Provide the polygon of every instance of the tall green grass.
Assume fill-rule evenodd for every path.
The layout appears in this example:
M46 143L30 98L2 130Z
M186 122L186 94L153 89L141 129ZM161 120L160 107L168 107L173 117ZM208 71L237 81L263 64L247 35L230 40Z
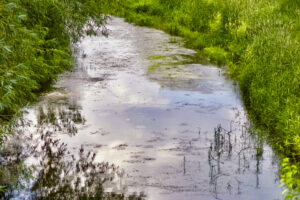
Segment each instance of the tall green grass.
M230 75L239 82L245 103L253 120L270 134L270 139L275 149L281 153L283 159L282 170L282 179L290 191L286 197L291 198L299 193L300 183L300 172L299 168L300 152L300 0L188 0L184 1L176 0L125 0L120 4L121 12L114 13L123 16L129 21L140 25L156 27L174 35L183 36L186 40L188 45L202 51L214 62L220 65L226 65Z
M8 119L17 112L20 107L25 105L36 97L36 92L40 91L47 83L54 79L56 74L68 69L72 64L70 45L75 42L84 34L84 30L88 30L91 34L95 28L101 26L105 20L105 16L101 15L103 7L101 0L1 0L0 3L0 120Z

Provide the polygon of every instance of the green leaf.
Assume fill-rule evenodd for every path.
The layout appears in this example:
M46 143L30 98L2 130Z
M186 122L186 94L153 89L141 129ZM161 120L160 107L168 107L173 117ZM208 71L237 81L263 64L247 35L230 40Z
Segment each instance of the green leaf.
M23 14L22 14L18 16L18 19L21 20L26 20L27 19L27 15Z
M3 46L2 49L10 53L12 52L9 46Z

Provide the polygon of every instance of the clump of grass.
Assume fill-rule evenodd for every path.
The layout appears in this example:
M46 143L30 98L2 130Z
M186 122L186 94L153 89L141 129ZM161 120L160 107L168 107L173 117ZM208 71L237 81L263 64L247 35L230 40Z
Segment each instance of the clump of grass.
M226 62L227 52L221 48L217 47L206 47L208 48L204 48L204 52L209 58L210 56L211 61L217 63L219 65L225 64Z

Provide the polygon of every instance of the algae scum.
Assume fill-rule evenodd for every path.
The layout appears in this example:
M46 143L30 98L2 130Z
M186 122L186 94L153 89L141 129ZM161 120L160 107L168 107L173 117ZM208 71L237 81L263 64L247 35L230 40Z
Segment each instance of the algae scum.
M42 96L37 104L28 110L16 131L16 136L8 139L6 156L11 159L5 164L24 161L26 167L35 166L31 173L32 179L22 180L24 188L6 194L6 198L19 199L124 199L204 199L281 199L281 191L278 172L278 159L269 146L251 128L235 84L226 78L222 69L213 66L198 64L194 50L184 48L180 38L172 38L161 31L131 25L118 18L113 18L108 25L110 32L108 38L102 36L85 38L78 44L77 63L73 70L60 76L54 90Z

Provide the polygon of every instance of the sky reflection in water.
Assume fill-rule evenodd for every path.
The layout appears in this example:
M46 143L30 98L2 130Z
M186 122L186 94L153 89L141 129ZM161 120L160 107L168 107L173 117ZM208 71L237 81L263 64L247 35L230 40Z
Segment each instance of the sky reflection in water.
M26 117L31 125L22 129L24 135L34 138L29 140L40 144L41 134L62 144L66 144L66 156L53 160L55 173L63 173L66 163L71 162L69 170L75 170L81 151L91 152L87 159L95 152L95 156L90 162L98 163L107 162L125 172L121 177L117 172L106 182L101 179L104 191L128 194L143 192L138 198L155 199L245 199L281 199L277 172L276 157L263 140L248 130L249 123L236 88L230 80L226 80L222 69L194 63L193 58L195 52L183 47L179 38L177 43L169 43L171 37L160 31L131 25L118 18L114 18L107 27L111 30L109 37L87 37L79 44L78 65L73 71L62 74L56 86L56 90L45 95L37 105L30 110ZM49 167L49 158L43 159L44 152L36 156L30 156L26 160L27 165L36 164L42 172ZM47 181L46 171L43 175L38 174L38 183L33 184L33 192ZM72 154L78 160L72 164ZM65 187L59 178L58 186ZM113 170L107 172L110 176ZM44 190L38 190L42 194Z

